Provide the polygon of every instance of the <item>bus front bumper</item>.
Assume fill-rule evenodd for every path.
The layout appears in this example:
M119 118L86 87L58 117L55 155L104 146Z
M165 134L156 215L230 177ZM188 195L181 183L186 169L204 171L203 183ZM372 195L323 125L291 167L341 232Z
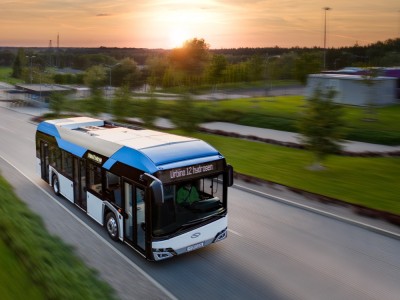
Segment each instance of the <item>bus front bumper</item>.
M203 227L195 229L184 234L165 241L155 242L153 244L153 256L155 261L166 259L178 255L196 250L207 246L225 239L228 235L227 224L227 217L221 219L215 223L212 223ZM217 229L217 233L215 233L216 228ZM211 231L215 231L212 234ZM218 226L220 228L218 231Z

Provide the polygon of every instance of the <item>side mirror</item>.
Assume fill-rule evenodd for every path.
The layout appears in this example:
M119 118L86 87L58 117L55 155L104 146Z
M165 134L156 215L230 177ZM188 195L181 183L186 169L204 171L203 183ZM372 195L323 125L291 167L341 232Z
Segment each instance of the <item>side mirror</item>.
M233 185L234 181L233 167L231 165L227 165L226 168L226 170L227 186L230 187Z
M148 186L150 189L153 197L156 204L160 204L164 203L164 194L163 185L161 181L157 178L149 174L145 173L146 174L143 174L141 179L145 180L147 182Z

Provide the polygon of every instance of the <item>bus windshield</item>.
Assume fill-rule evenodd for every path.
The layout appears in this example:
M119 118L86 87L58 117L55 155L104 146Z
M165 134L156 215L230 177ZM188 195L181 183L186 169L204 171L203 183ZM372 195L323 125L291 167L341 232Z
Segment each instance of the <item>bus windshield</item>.
M155 204L153 211L153 236L163 236L172 234L193 226L210 218L224 211L223 202L223 174L182 182L178 184L164 185L164 203L160 204Z

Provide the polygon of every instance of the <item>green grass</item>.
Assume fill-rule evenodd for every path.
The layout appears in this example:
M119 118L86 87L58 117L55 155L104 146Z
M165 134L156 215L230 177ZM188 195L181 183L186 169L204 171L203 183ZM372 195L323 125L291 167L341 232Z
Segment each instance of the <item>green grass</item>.
M210 109L212 118L207 121L212 121L213 116L225 116L221 119L244 125L288 131L298 131L296 124L305 103L304 97L300 96L280 96L282 97L243 99L221 101L217 103ZM381 144L392 145L400 145L400 122L398 122L398 116L400 112L400 105L393 105L386 107L380 107L376 109L376 120L371 122L365 121L366 118L365 109L361 107L349 106L343 106L343 116L346 123L345 130L346 134L345 139ZM202 104L205 110L207 104ZM236 115L232 113L236 111Z
M287 86L300 85L300 82L295 80L271 80L273 81L259 80L261 81L247 82L242 82L220 83L216 84L218 85L212 84L205 84L198 86L187 88L185 89L181 86L171 87L167 88L163 88L156 92L169 93L177 93L177 94L181 93L185 90L190 90L188 91L193 92L196 94L202 94L216 91L218 92L226 90L238 90L255 89L253 88L260 89L264 89L268 86L269 87L283 87Z
M264 97L217 101L211 102L209 101L197 102L197 108L207 122L216 121L221 121L230 122L243 125L287 131L298 131L296 123L307 100L302 96L279 96L277 97ZM343 106L343 117L346 123L345 132L346 134L345 139L379 144L392 145L400 145L400 122L397 120L400 113L400 104L376 108L376 121L368 121L364 120L368 117L365 112L365 108L353 106Z
M16 263L12 262L9 254L12 253L17 257L19 266L17 270L22 281L27 282L26 288L32 290L32 300L43 295L45 299L114 299L114 291L98 277L94 270L88 268L74 253L73 249L58 238L49 234L38 216L29 211L26 205L18 199L7 182L0 176L0 216L0 247L6 245L8 249L1 249L6 256L5 260L0 262L6 267ZM18 289L24 292L20 281L16 280L4 286L0 279L0 288L13 290ZM38 291L31 289L27 277L36 285ZM4 295L0 292L0 299L6 299ZM3 277L8 275L2 273L3 267L0 271ZM26 295L25 299L31 299Z
M220 136L196 133L192 136L205 140L220 151L234 168L236 172L249 175L281 184L341 200L346 202L393 213L400 214L400 203L399 199L400 189L398 182L400 175L400 158L371 158L336 156L332 155L327 160L325 164L327 168L325 171L311 171L306 168L311 165L313 158L309 151L296 149Z
M35 285L25 270L23 265L19 261L13 252L6 246L4 242L0 238L0 292L1 298L6 300L10 299L18 300L29 299L34 300L45 299L44 295L41 289Z
M5 82L11 84L15 84L23 82L22 80L11 77L12 72L12 68L8 67L0 67L0 81Z

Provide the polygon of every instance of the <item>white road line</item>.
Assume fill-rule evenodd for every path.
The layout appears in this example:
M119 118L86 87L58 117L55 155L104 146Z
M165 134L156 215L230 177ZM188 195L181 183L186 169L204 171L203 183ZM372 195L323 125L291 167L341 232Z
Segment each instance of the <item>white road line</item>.
M1 157L2 159L10 165L22 175L38 188L49 197L57 204L69 214L78 222L96 236L100 240L103 242L132 267L142 275L161 291L172 300L178 300L175 296L159 283L147 273L137 265L133 262L121 252L114 247L107 240L102 237L95 231L85 223L76 216L50 194L32 180L14 165L5 158Z
M387 236L397 239L400 239L400 234L365 223L348 218L335 214L322 210L309 206L299 203L283 198L253 189L246 187L240 185L234 184L233 188L235 187L246 192L249 192L256 195L268 198L272 200L280 202L289 205L299 208L325 216L344 222L355 225L368 230Z
M243 235L233 230L229 229L228 228L228 232L230 232L241 237L243 236Z

